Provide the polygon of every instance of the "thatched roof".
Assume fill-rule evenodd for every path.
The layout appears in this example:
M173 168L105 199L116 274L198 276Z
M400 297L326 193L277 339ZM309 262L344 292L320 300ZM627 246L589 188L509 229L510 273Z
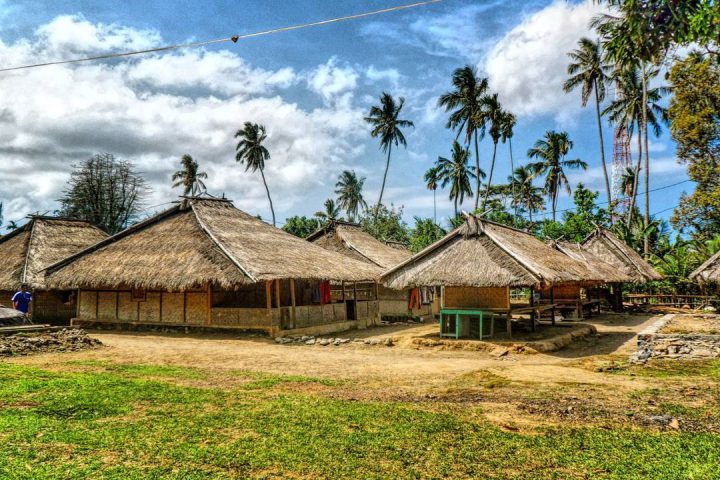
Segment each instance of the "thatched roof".
M274 227L234 207L231 201L205 198L190 198L180 204L126 230L93 247L50 267L48 271L48 282L53 285L92 288L100 287L113 288L130 287L152 289L179 290L197 287L210 283L226 288L235 288L239 285L278 279L301 279L351 281L372 280L381 274L380 269L345 257L312 244Z
M688 276L691 279L703 283L720 283L720 251L713 255Z
M614 283L624 283L633 281L631 277L606 262L586 249L580 244L572 242L556 241L548 243L557 250L567 255L585 266L591 274L586 280L593 282Z
M606 229L598 228L582 242L583 249L611 266L628 277L630 282L639 283L643 283L654 280L661 280L663 277L653 269L651 265L642 258L639 254L618 238L611 232Z
M358 224L333 220L306 239L326 249L338 252L353 258L376 265L384 270L395 266L409 259L412 255L408 249L396 242L390 244L380 241L362 230Z
M583 282L590 274L583 265L545 244L528 233L470 215L462 226L401 264L386 272L381 279L386 286L399 289L408 287L427 286L523 287L547 283L572 283Z
M108 237L105 232L85 221L42 216L33 216L28 223L0 238L0 290L16 290L23 282L35 289L46 288L42 269Z

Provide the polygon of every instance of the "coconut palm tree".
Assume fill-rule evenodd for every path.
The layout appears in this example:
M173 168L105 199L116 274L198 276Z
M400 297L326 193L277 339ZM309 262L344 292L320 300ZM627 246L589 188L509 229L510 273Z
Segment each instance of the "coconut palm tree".
M360 209L367 210L367 204L362 195L362 191L366 177L358 178L354 170L353 171L345 170L341 174L336 185L335 195L338 195L338 206L346 211L349 219L353 223L358 216Z
M636 184L636 171L631 167L626 167L625 171L622 174L620 184L620 190L626 197L630 198L633 196L634 188Z
M493 154L491 164L490 172L486 186L486 190L481 209L481 211L485 211L485 206L489 197L492 183L498 143L502 137L503 133L504 124L506 120L506 113L503 109L498 99L498 94L484 95L481 99L481 103L479 115L481 115L488 128L488 132L493 142Z
M566 132L558 132L551 130L546 132L545 138L536 141L534 147L528 150L527 156L532 159L539 159L539 161L528 165L534 176L545 175L545 184L544 189L551 204L553 220L555 222L558 195L563 186L569 195L571 191L564 169L587 169L587 164L579 159L566 160L565 157L573 146L573 142L569 138Z
M516 117L512 112L506 111L504 113L502 125L502 137L501 139L503 143L507 142L509 147L509 151L510 171L513 172L515 171L512 148L512 138L514 135L514 128L517 122ZM511 193L514 198L514 191L515 183L511 181ZM515 215L517 215L517 210L515 210Z
M19 228L19 226L16 221L12 220L10 220L6 227L8 231L10 231L15 230Z
M327 199L324 203L325 211L316 211L315 216L322 222L328 222L337 220L341 220L340 215L340 207L331 199Z
M272 215L273 226L276 225L275 213L270 193L264 173L265 161L270 160L270 154L264 144L267 137L265 127L261 125L249 122L245 122L243 128L236 132L235 137L241 139L236 147L236 161L246 166L246 172L249 170L253 172L260 171L263 183L265 187Z
M529 220L531 223L533 212L541 211L544 207L544 202L542 197L543 189L532 184L535 178L531 169L526 166L520 166L513 171L513 175L508 178L508 182L511 186L513 191L512 196L512 202L516 212L518 207L522 207L528 214Z
M425 172L424 179L425 180L427 189L432 190L433 192L433 210L434 214L433 219L435 224L437 225L436 192L437 188L440 181L440 169L437 164Z
M181 162L183 169L175 172L172 176L173 188L183 186L183 195L190 195L194 196L199 193L204 191L207 189L202 179L207 179L207 172L199 172L199 165L190 155L186 154L181 157Z
M472 197L473 193L470 181L475 177L475 173L470 170L468 165L469 155L469 150L463 147L456 141L453 142L451 159L443 157L438 157L438 167L440 171L440 180L443 188L450 184L450 190L449 199L454 201L454 211L456 218L458 214L458 205L462 205L466 195ZM485 175L481 169L480 173L483 178Z
M608 67L604 61L600 42L595 42L587 38L581 38L578 44L578 48L567 54L573 62L568 65L567 71L570 76L564 83L563 88L566 93L581 87L581 102L583 107L587 106L589 98L593 94L595 101L596 113L601 161L604 177L609 208L612 209L612 196L609 177L605 159L600 103L605 99L606 90L605 85L609 78L607 73ZM613 213L610 209L610 218Z
M405 99L400 96L397 103L390 94L383 92L380 98L380 106L372 106L367 117L363 118L372 126L371 135L374 138L380 138L380 148L387 153L387 157L383 180L379 197L375 212L376 217L381 204L390 163L392 146L407 146L406 140L401 128L414 127L414 123L408 120L400 119L399 115L403 107Z
M467 65L457 69L453 73L452 78L453 90L441 95L438 101L438 106L445 108L446 112L451 112L446 127L457 130L456 141L464 131L466 145L470 145L471 139L474 143L476 189L475 196L475 209L478 209L480 193L480 166L478 142L478 137L483 138L485 131L485 122L480 109L481 99L488 89L488 82L486 78L479 78L474 67Z

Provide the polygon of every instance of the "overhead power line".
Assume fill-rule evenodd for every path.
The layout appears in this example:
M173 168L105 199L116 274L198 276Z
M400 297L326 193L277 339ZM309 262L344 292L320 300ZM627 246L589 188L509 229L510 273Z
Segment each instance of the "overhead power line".
M79 58L0 68L0 72L4 72L35 68L54 65L58 65L127 57L159 52L231 42L236 43L240 40L283 32L324 25L362 18L387 13L424 6L440 2L443 0L427 0L420 2L396 6L383 9L318 21L277 28L246 34L189 43L170 45L142 50L108 54Z

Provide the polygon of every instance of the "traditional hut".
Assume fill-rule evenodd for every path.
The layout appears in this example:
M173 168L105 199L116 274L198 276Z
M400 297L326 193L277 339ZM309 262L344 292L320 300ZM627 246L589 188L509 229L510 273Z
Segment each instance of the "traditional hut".
M688 276L689 278L703 284L720 284L720 251L713 255Z
M335 220L330 222L309 236L307 240L326 249L340 253L346 256L375 266L385 271L409 259L413 254L402 244L395 242L391 244L380 241L362 230L359 224ZM395 317L428 315L432 313L431 308L433 296L413 289L390 289L378 284L362 284L361 289L377 289L380 317Z
M536 303L532 294L530 306L516 307L510 305L510 288L529 287L532 291L545 286L578 283L589 277L590 273L582 264L550 247L528 233L473 216L468 216L464 224L440 240L384 274L380 279L387 287L397 289L424 286L441 286L441 319L443 312L464 311L473 311L503 315L507 320L507 328L510 333L512 315L531 312L533 318L544 311L554 309L552 302L544 306ZM460 327L455 324L455 335L466 334L458 331Z
M377 317L377 302L375 298L359 298L354 288L344 291L339 299L332 298L328 281L346 282L353 288L356 282L371 280L380 275L380 269L321 248L274 227L236 208L227 200L201 197L186 199L177 205L48 268L48 282L59 287L79 289L79 305L74 324L91 324L105 322L126 324L188 326L262 330L274 335L291 330L297 333L325 333L370 325Z
M74 291L66 289L55 290L47 288L42 270L52 264L106 238L107 234L90 223L85 221L43 216L32 216L25 225L0 238L0 304L10 305L12 296L19 288L21 284L27 284L34 294L30 312L35 322L54 323L67 323L74 314L76 308Z

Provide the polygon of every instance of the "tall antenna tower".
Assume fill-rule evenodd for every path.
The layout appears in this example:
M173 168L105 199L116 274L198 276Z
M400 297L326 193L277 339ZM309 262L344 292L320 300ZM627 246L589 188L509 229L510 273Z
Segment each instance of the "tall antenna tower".
M617 210L627 211L629 204L629 200L625 197L625 193L622 189L622 183L623 177L627 171L631 166L630 139L625 129L616 128L614 133L613 152L612 175L612 185L613 197L619 200L617 206Z

